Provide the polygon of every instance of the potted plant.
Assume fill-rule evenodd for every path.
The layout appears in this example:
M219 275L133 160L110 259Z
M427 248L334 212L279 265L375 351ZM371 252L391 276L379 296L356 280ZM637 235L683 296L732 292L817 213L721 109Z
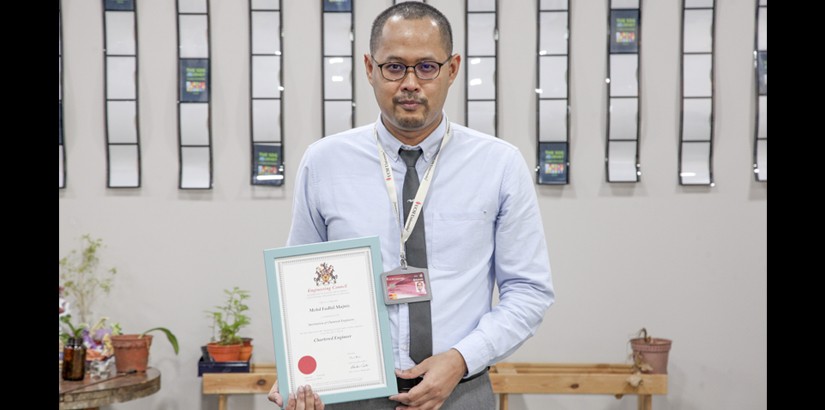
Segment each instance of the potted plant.
M178 355L179 349L177 339L173 333L164 327L154 328L140 334L122 335L118 324L108 324L105 317L99 320L94 326L90 326L88 320L91 316L91 311L97 296L101 294L108 294L111 290L116 269L112 267L104 271L99 270L100 262L99 252L103 247L103 239L93 238L88 234L81 236L82 247L78 250L73 250L65 257L59 260L61 286L60 287L60 335L61 347L70 336L83 339L83 343L87 350L87 360L92 360L91 365L97 362L99 368L108 369L109 359L114 355L118 372L145 371L148 360L148 351L152 336L145 333L157 330L164 332ZM63 299L64 293L72 298L80 321L77 325L72 324L68 301ZM138 354L137 362L133 362L129 357L133 352Z
M59 260L60 273L59 277L62 284L61 291L74 298L74 306L81 323L89 323L92 307L99 291L108 294L111 289L114 276L117 268L110 268L103 272L99 272L100 259L98 255L99 250L104 246L102 238L93 239L88 233L80 237L83 244L80 250L73 250L66 256Z
M224 290L226 301L223 305L216 306L214 311L206 311L213 320L213 334L212 341L206 347L213 360L219 362L240 360L240 349L243 343L238 331L250 324L250 317L245 313L249 308L244 301L250 297L249 291L239 289L237 286L230 290ZM217 330L217 339L214 335Z
M93 238L87 233L81 236L81 248L69 251L69 254L59 260L59 295L60 303L59 322L59 344L61 353L70 336L81 340L87 349L86 362L104 370L110 363L109 358L114 354L108 338L114 327L107 323L107 318L103 317L92 327L90 320L92 316L92 309L99 294L107 294L111 291L116 268L100 269L100 250L104 247L103 240L99 238ZM75 324L69 311L69 299L72 299L75 316L80 320Z
M176 356L179 352L179 345L176 336L168 329L164 327L156 327L139 334L117 334L111 336L111 340L114 350L116 368L118 373L139 372L145 372L147 368L149 351L153 336L146 333L156 331L160 331L164 333L172 346Z
M631 339L630 342L633 354L634 367L642 373L661 374L667 374L667 368L669 352L671 348L672 341L668 339L658 338L654 338L648 335L646 328L642 328L639 332L638 337Z

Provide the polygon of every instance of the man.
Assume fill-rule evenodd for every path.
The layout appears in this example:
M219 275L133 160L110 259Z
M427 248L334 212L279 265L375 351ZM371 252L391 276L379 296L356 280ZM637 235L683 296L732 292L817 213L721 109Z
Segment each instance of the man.
M452 32L448 21L437 9L420 2L402 2L385 10L373 23L369 53L364 56L366 73L381 111L377 123L323 138L308 148L299 167L295 190L293 217L288 246L375 235L379 236L385 272L405 264L428 269L431 301L388 305L393 352L400 393L391 397L325 406L336 409L493 409L495 405L487 368L515 351L528 337L533 335L554 298L545 239L532 178L522 155L510 143L449 122L442 109L450 86L459 72L461 56L452 53ZM302 386L287 400L289 409L324 409L324 405L309 386ZM427 312L426 327L433 335L422 343L413 327L420 325L421 310ZM423 214L402 210L400 204L414 201L423 204ZM280 405L284 404L275 384L268 398ZM491 307L494 284L499 286L500 303ZM412 355L426 345L426 358L416 361ZM404 229L408 214L414 227Z

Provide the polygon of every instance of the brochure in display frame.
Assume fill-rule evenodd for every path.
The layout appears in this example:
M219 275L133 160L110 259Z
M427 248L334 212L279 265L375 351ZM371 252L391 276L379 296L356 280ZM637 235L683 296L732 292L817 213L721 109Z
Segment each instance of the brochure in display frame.
M179 88L180 102L209 102L209 59L199 59L187 58L185 59L180 59L179 75L180 81Z
M352 0L323 0L323 6L324 12L352 12Z
M759 51L757 61L757 74L759 90L759 95L767 95L767 51Z
M568 161L567 142L540 142L538 151L539 155L538 162L538 183L545 185L568 184Z
M611 38L610 45L610 53L638 53L639 25L639 9L624 9L622 10L611 10L611 21L610 34Z
M253 148L252 181L252 185L266 185L279 186L283 184L284 177L283 173L282 148L280 143L254 143Z
M380 278L383 266L378 236L369 237L263 250L274 341L279 390L284 398L300 386L309 385L328 404L390 396L398 393L395 376L387 308L383 301Z

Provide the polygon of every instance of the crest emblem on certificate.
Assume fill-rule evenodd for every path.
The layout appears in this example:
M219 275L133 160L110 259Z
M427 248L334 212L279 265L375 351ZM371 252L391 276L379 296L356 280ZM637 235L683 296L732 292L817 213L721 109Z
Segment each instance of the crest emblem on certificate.
M334 273L334 267L324 262L316 268L314 280L317 286L327 285L334 284L337 282L338 275Z

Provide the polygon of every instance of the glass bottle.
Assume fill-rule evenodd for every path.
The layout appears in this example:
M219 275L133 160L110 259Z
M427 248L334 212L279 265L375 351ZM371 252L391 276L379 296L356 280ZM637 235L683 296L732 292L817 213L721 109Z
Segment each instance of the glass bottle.
M71 381L76 381L83 380L85 375L85 363L86 349L82 343L82 339L77 339L71 336L64 348L63 363L63 371L62 376L64 380Z

